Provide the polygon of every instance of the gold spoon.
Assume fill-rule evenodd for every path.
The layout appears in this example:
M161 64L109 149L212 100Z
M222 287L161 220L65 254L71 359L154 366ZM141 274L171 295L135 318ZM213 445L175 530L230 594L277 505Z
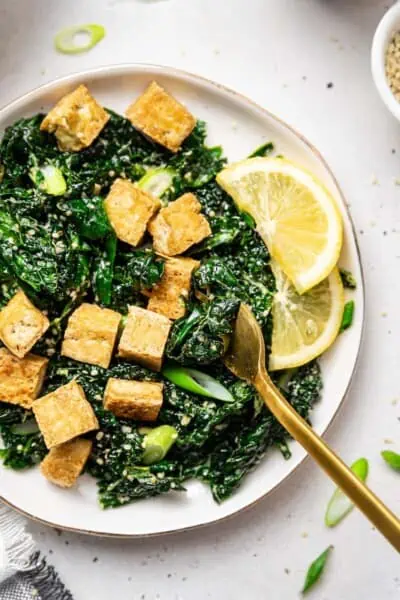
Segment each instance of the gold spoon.
M251 310L246 305L241 304L229 348L224 360L227 367L238 377L246 380L256 388L271 412L295 440L299 442L318 464L400 553L400 521L383 503L346 465L313 430L285 399L269 377L265 364L265 347L262 332Z

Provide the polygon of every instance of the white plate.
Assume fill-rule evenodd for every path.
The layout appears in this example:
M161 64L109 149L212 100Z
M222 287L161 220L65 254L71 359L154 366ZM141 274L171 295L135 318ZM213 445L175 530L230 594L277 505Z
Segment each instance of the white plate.
M155 79L175 96L186 104L193 114L207 122L209 127L209 144L222 144L229 159L236 160L245 157L260 144L270 140L274 142L278 151L314 172L331 191L341 209L345 228L345 242L340 264L353 271L359 286L353 295L356 303L355 319L351 328L341 336L321 361L324 380L323 399L312 413L312 421L316 431L321 434L327 429L346 395L355 367L361 341L364 313L363 283L361 265L351 220L342 195L333 175L320 155L303 137L281 121L246 98L219 85L193 75L163 67L143 65L123 65L96 69L60 79L32 91L0 111L0 133L17 119L50 109L58 99L80 83L85 83L96 98L104 105L122 113L131 101L140 94L149 82ZM305 458L306 454L298 444L291 442L292 458L286 462L278 452L270 451L255 471L246 478L237 492L220 506L215 503L208 488L196 480L187 484L187 493L173 493L142 501L117 509L101 510L97 504L95 480L87 475L83 476L75 489L66 491L51 485L34 469L20 473L0 467L0 498L28 516L57 527L101 535L144 536L182 530L211 523L225 518L252 505L283 482Z

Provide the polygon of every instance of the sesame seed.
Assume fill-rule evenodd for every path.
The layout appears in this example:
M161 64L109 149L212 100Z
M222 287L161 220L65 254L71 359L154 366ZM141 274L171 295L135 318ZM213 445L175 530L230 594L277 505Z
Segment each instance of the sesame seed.
M387 48L385 59L385 69L386 77L392 92L396 99L400 102L400 32L396 32L393 37Z

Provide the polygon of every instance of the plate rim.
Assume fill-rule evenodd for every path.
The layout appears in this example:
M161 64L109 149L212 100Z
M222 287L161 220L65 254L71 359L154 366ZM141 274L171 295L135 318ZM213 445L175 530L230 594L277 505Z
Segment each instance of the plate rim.
M182 80L204 85L234 99L238 98L243 102L250 105L267 118L277 122L301 140L304 144L317 158L322 164L331 178L341 199L346 214L350 224L360 271L363 308L360 330L360 336L355 359L349 380L344 393L337 406L328 424L320 434L324 438L336 419L348 395L358 367L365 333L365 280L364 269L354 223L343 192L336 177L321 152L301 133L293 126L244 94L204 76L174 67L151 63L143 63L129 62L103 65L70 73L53 79L30 90L0 107L0 121L7 117L7 113L58 85L73 83L84 78L102 74L107 75L127 74L140 71L149 73L149 75L159 73L176 77ZM61 525L34 515L20 508L2 496L0 491L0 501L10 508L34 522L64 531L101 538L122 539L139 539L152 538L187 532L226 522L252 509L282 486L310 457L307 453L286 475L269 490L251 502L227 515L194 525L158 532L146 533L112 533Z

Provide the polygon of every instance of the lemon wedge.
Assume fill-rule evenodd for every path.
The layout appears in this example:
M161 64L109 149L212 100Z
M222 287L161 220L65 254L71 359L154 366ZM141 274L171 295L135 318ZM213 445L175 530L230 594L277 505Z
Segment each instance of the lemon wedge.
M288 160L280 158L257 158L249 159L230 165L218 174L217 181L224 190L231 195L239 209L248 213L254 218L258 232L266 244L272 257L276 260L299 294L306 292L328 277L338 260L342 245L343 229L341 215L330 193L312 174Z
M272 260L271 267L275 276L277 291L274 297L272 309L273 322L272 345L269 361L269 370L277 370L297 367L309 362L320 355L335 341L340 329L344 307L344 290L338 269L334 268L329 276L309 291L303 294L299 294L276 262Z

